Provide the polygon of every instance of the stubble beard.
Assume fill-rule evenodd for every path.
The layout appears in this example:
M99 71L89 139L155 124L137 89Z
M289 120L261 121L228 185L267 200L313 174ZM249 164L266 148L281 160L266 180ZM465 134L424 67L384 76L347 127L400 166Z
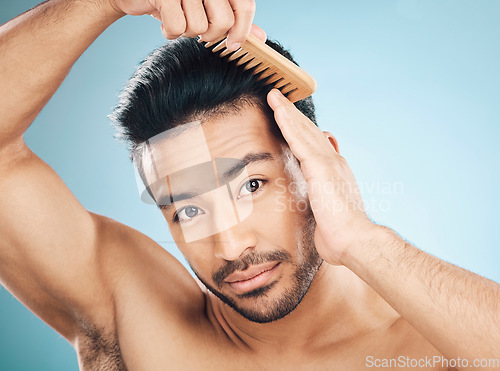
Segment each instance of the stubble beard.
M218 289L204 281L193 268L194 273L207 288L224 303L248 320L258 323L268 323L283 318L294 310L304 298L310 287L323 261L317 252L314 242L314 233L316 225L312 212L308 211L304 217L297 241L298 248L297 261L293 262L290 254L285 251L279 251L267 253L252 253L237 261L228 262L226 266L212 277L212 281L216 283ZM268 297L267 293L278 283L274 281L269 284L238 296L240 301L223 294L220 290L223 284L223 279L236 270L243 270L253 264L260 264L271 261L276 261L282 264L290 264L295 267L291 287L286 288L279 298L266 300L265 304L259 302ZM240 300L247 302L254 299L254 304L249 306L241 305Z

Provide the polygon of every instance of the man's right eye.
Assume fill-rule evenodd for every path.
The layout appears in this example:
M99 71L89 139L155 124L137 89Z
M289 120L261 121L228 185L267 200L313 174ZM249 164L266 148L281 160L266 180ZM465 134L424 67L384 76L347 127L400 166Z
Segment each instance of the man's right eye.
M205 212L200 208L196 206L190 205L188 206L183 207L176 212L174 216L174 222L179 222L183 223L188 222L200 215L205 214Z

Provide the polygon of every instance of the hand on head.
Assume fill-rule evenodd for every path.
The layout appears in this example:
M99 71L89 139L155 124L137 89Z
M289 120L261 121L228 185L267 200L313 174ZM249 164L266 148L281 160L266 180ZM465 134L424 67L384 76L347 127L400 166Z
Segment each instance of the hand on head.
M275 88L268 95L268 103L273 110L276 121L293 154L299 160L302 172L307 182L309 201L317 224L315 234L315 242L318 253L327 263L337 265L343 264L343 259L348 249L354 244L358 243L357 239L364 231L368 231L373 225L366 215L360 193L354 176L347 162L339 153L338 145L334 136L327 132L323 132Z

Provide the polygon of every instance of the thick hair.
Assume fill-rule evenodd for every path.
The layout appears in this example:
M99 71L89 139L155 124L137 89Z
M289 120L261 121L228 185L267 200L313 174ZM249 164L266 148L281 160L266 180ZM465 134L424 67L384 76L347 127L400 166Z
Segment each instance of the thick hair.
M236 65L236 61L230 61L207 49L195 39L181 38L158 48L143 61L122 91L118 103L110 117L118 131L116 137L125 141L132 152L145 141L158 134L179 125L204 118L234 112L246 105L252 105L261 108L270 121L274 122L273 114L267 103L267 93L273 88L273 84L266 84L265 79L260 80L254 75L252 70L246 70ZM316 124L313 101L310 97L295 103L296 107ZM268 45L295 63L290 53L278 43L267 40Z

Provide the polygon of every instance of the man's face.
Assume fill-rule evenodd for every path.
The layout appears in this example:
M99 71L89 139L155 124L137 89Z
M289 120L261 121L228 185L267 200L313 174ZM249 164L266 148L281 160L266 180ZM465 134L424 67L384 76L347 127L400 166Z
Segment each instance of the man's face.
M167 186L170 200L161 209L175 241L197 276L212 292L246 318L255 322L267 322L281 318L294 309L300 302L307 291L322 261L314 246L314 231L315 223L307 203L292 195L290 184L292 180L285 170L283 154L283 143L270 133L268 121L260 109L248 107L238 113L211 120L196 128L150 146L157 166L167 167L170 175Z

